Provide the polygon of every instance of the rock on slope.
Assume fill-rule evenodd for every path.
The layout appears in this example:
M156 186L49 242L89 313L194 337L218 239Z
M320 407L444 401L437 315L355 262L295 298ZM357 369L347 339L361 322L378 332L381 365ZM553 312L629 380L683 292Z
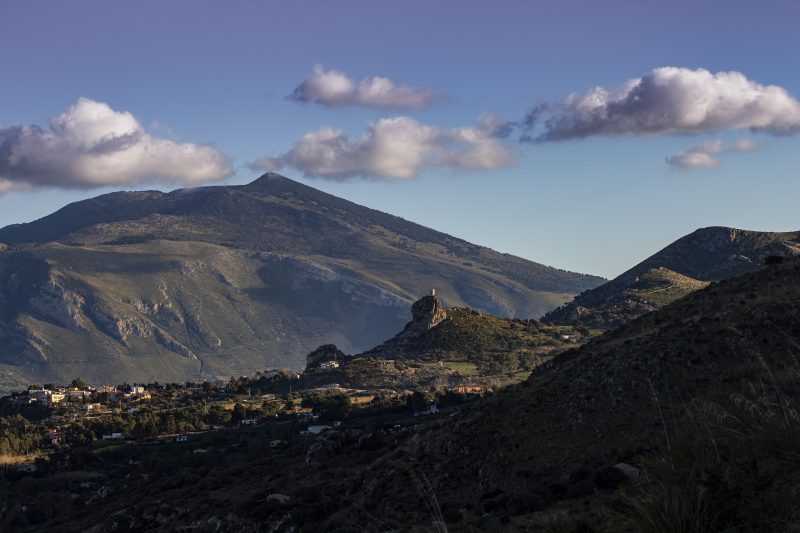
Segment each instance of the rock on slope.
M547 314L543 320L555 323L580 324L591 328L609 329L663 306L705 286L709 282L725 279L761 268L765 258L772 255L789 256L800 254L800 232L773 233L752 231L721 227L711 227L698 230L678 240L609 282L580 294L571 302Z
M501 385L522 381L532 369L547 361L560 352L588 339L571 326L547 326L534 319L523 320L497 317L465 307L446 308L436 296L424 296L412 305L412 319L401 332L378 346L359 354L346 356L333 345L322 346L308 355L303 384L309 386L334 383L357 388L427 388L439 386L463 384L482 385ZM334 361L341 364L334 369L321 369L323 363Z
M90 381L177 381L246 374L265 368L303 366L303 356L316 346L332 342L348 351L362 350L389 336L405 322L407 310L415 295L436 287L450 305L466 304L505 316L537 316L602 281L595 277L562 271L480 247L404 220L343 200L272 173L244 186L209 187L164 193L152 191L112 193L70 205L35 222L5 227L0 232L0 390L39 381L67 381L78 375Z

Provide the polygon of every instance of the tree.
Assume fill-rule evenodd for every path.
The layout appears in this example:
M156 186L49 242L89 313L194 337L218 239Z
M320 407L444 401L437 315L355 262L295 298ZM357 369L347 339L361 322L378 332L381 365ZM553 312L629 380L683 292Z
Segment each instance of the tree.
M234 406L231 418L231 423L236 424L240 423L243 420L247 418L247 410L242 404L237 402Z
M348 396L340 395L328 397L317 407L322 418L328 420L340 420L346 418L350 413L352 409L352 401Z
M70 382L70 387L73 388L80 390L84 390L88 389L88 384L83 380L79 377L77 377Z
M434 399L431 395L421 391L414 391L407 399L407 406L414 412L420 412L426 410L433 403Z
M275 401L265 401L262 405L262 412L265 417L273 417L281 411L282 407L280 402Z

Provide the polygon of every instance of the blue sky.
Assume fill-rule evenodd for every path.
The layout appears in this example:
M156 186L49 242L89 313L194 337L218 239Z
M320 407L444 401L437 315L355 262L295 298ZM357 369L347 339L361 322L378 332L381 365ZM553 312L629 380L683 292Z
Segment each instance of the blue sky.
M433 128L451 144L454 129L472 127L483 113L492 113L509 121L519 121L538 103L563 102L567 95L600 86L612 89L662 66L739 72L754 83L779 86L796 99L800 94L800 33L796 29L800 8L796 2L652 2L646 1L462 2L202 2L2 2L0 11L0 129L36 124L44 127L83 97L132 114L147 134L147 149L169 150L158 138L209 146L226 156L234 174L220 183L245 183L258 174L246 165L258 158L284 156L283 174L348 199L404 217L475 242L561 268L613 276L682 235L702 226L727 225L760 230L800 230L795 200L800 196L798 134L774 135L775 127L758 133L728 123L686 131L599 132L558 142L518 143L514 137L498 140L516 162L483 169L447 164L422 166L412 178L395 179L385 176L303 177L289 151L304 134L330 126L356 139L379 120L400 115ZM310 75L315 64L340 71L356 81L378 75L438 95L428 108L398 109L366 105L328 106L290 101L286 97ZM0 196L0 225L36 219L68 202L116 189L143 188L142 179L152 168L142 169L126 165L121 178L105 182L90 171L81 175L80 189L58 188L57 175ZM731 148L708 152L711 166L683 169L665 164L665 158L716 140ZM201 152L211 171L190 178L207 180L222 163ZM732 149L743 138L756 144L756 150ZM157 178L145 188L171 188ZM86 189L88 181L104 186Z

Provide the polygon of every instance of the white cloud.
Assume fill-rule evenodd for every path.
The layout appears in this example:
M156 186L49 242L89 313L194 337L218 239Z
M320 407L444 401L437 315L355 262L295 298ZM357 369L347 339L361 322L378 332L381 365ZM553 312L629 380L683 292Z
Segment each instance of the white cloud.
M598 86L582 94L572 94L559 104L545 104L538 106L529 113L522 125L526 131L522 140L538 142L558 141L600 135L690 133L703 133L723 130L746 129L778 135L792 135L800 132L800 102L780 86L760 84L735 71L713 73L707 70L672 67L661 67L653 70L640 78L630 80L614 91Z
M739 152L751 152L757 150L758 146L755 142L750 139L743 138L735 141L732 147L732 151Z
M382 118L371 125L361 138L353 139L339 129L325 128L306 134L297 141L289 151L276 157L267 157L254 162L250 165L253 170L278 170L288 166L302 171L306 176L342 180L358 177L384 179L414 179L425 169L435 167L457 168L471 170L489 170L510 166L515 160L511 150L499 137L494 122L481 121L478 126L453 129L443 129L421 123L409 117Z
M330 107L354 105L377 108L402 109L420 109L428 107L434 101L434 95L432 90L399 85L385 77L374 76L356 82L344 73L336 70L326 70L318 64L310 76L293 91L289 98L298 102L315 103Z
M116 111L104 103L81 98L63 113L51 120L48 128L33 126L18 126L0 129L0 193L19 188L50 186L69 188L91 188L112 185L127 185L156 182L197 185L223 179L232 173L232 167L224 154L209 146L187 143L156 137L146 132L130 112Z
M720 140L709 141L702 144L691 147L680 153L666 158L666 163L671 166L686 170L715 168L720 165L719 155L724 153L743 152L750 152L757 149L757 145L750 139L738 139L732 143L727 144Z
M10 192L24 189L25 187L18 184L12 181L6 179L0 178L0 195Z

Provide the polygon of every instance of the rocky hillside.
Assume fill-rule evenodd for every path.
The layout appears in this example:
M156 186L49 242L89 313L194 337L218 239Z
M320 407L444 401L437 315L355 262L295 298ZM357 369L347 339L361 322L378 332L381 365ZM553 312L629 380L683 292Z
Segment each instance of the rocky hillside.
M464 384L497 385L518 382L528 376L529 372L561 352L588 340L588 332L582 328L546 325L534 319L523 320L497 317L465 307L446 308L436 296L431 295L422 298L412 305L412 318L401 332L378 346L359 354L347 356L334 345L322 346L307 356L307 372L303 378L304 385L333 383L359 388L403 388L449 386ZM323 369L326 362L340 363L336 368Z
M792 256L800 254L800 232L776 233L751 231L720 227L711 227L698 230L676 241L611 281L581 294L571 302L547 314L543 319L549 323L580 324L591 328L610 329L669 303L705 286L709 283L760 269L768 256Z
M39 381L68 381L78 375L92 382L189 380L248 373L269 367L303 367L305 354L319 344L334 343L347 352L362 351L388 337L406 322L408 307L418 295L436 287L448 305L467 305L503 316L538 316L603 281L595 277L562 271L478 246L384 213L362 207L272 173L247 185L158 192L119 192L72 204L40 220L0 229L0 390Z

